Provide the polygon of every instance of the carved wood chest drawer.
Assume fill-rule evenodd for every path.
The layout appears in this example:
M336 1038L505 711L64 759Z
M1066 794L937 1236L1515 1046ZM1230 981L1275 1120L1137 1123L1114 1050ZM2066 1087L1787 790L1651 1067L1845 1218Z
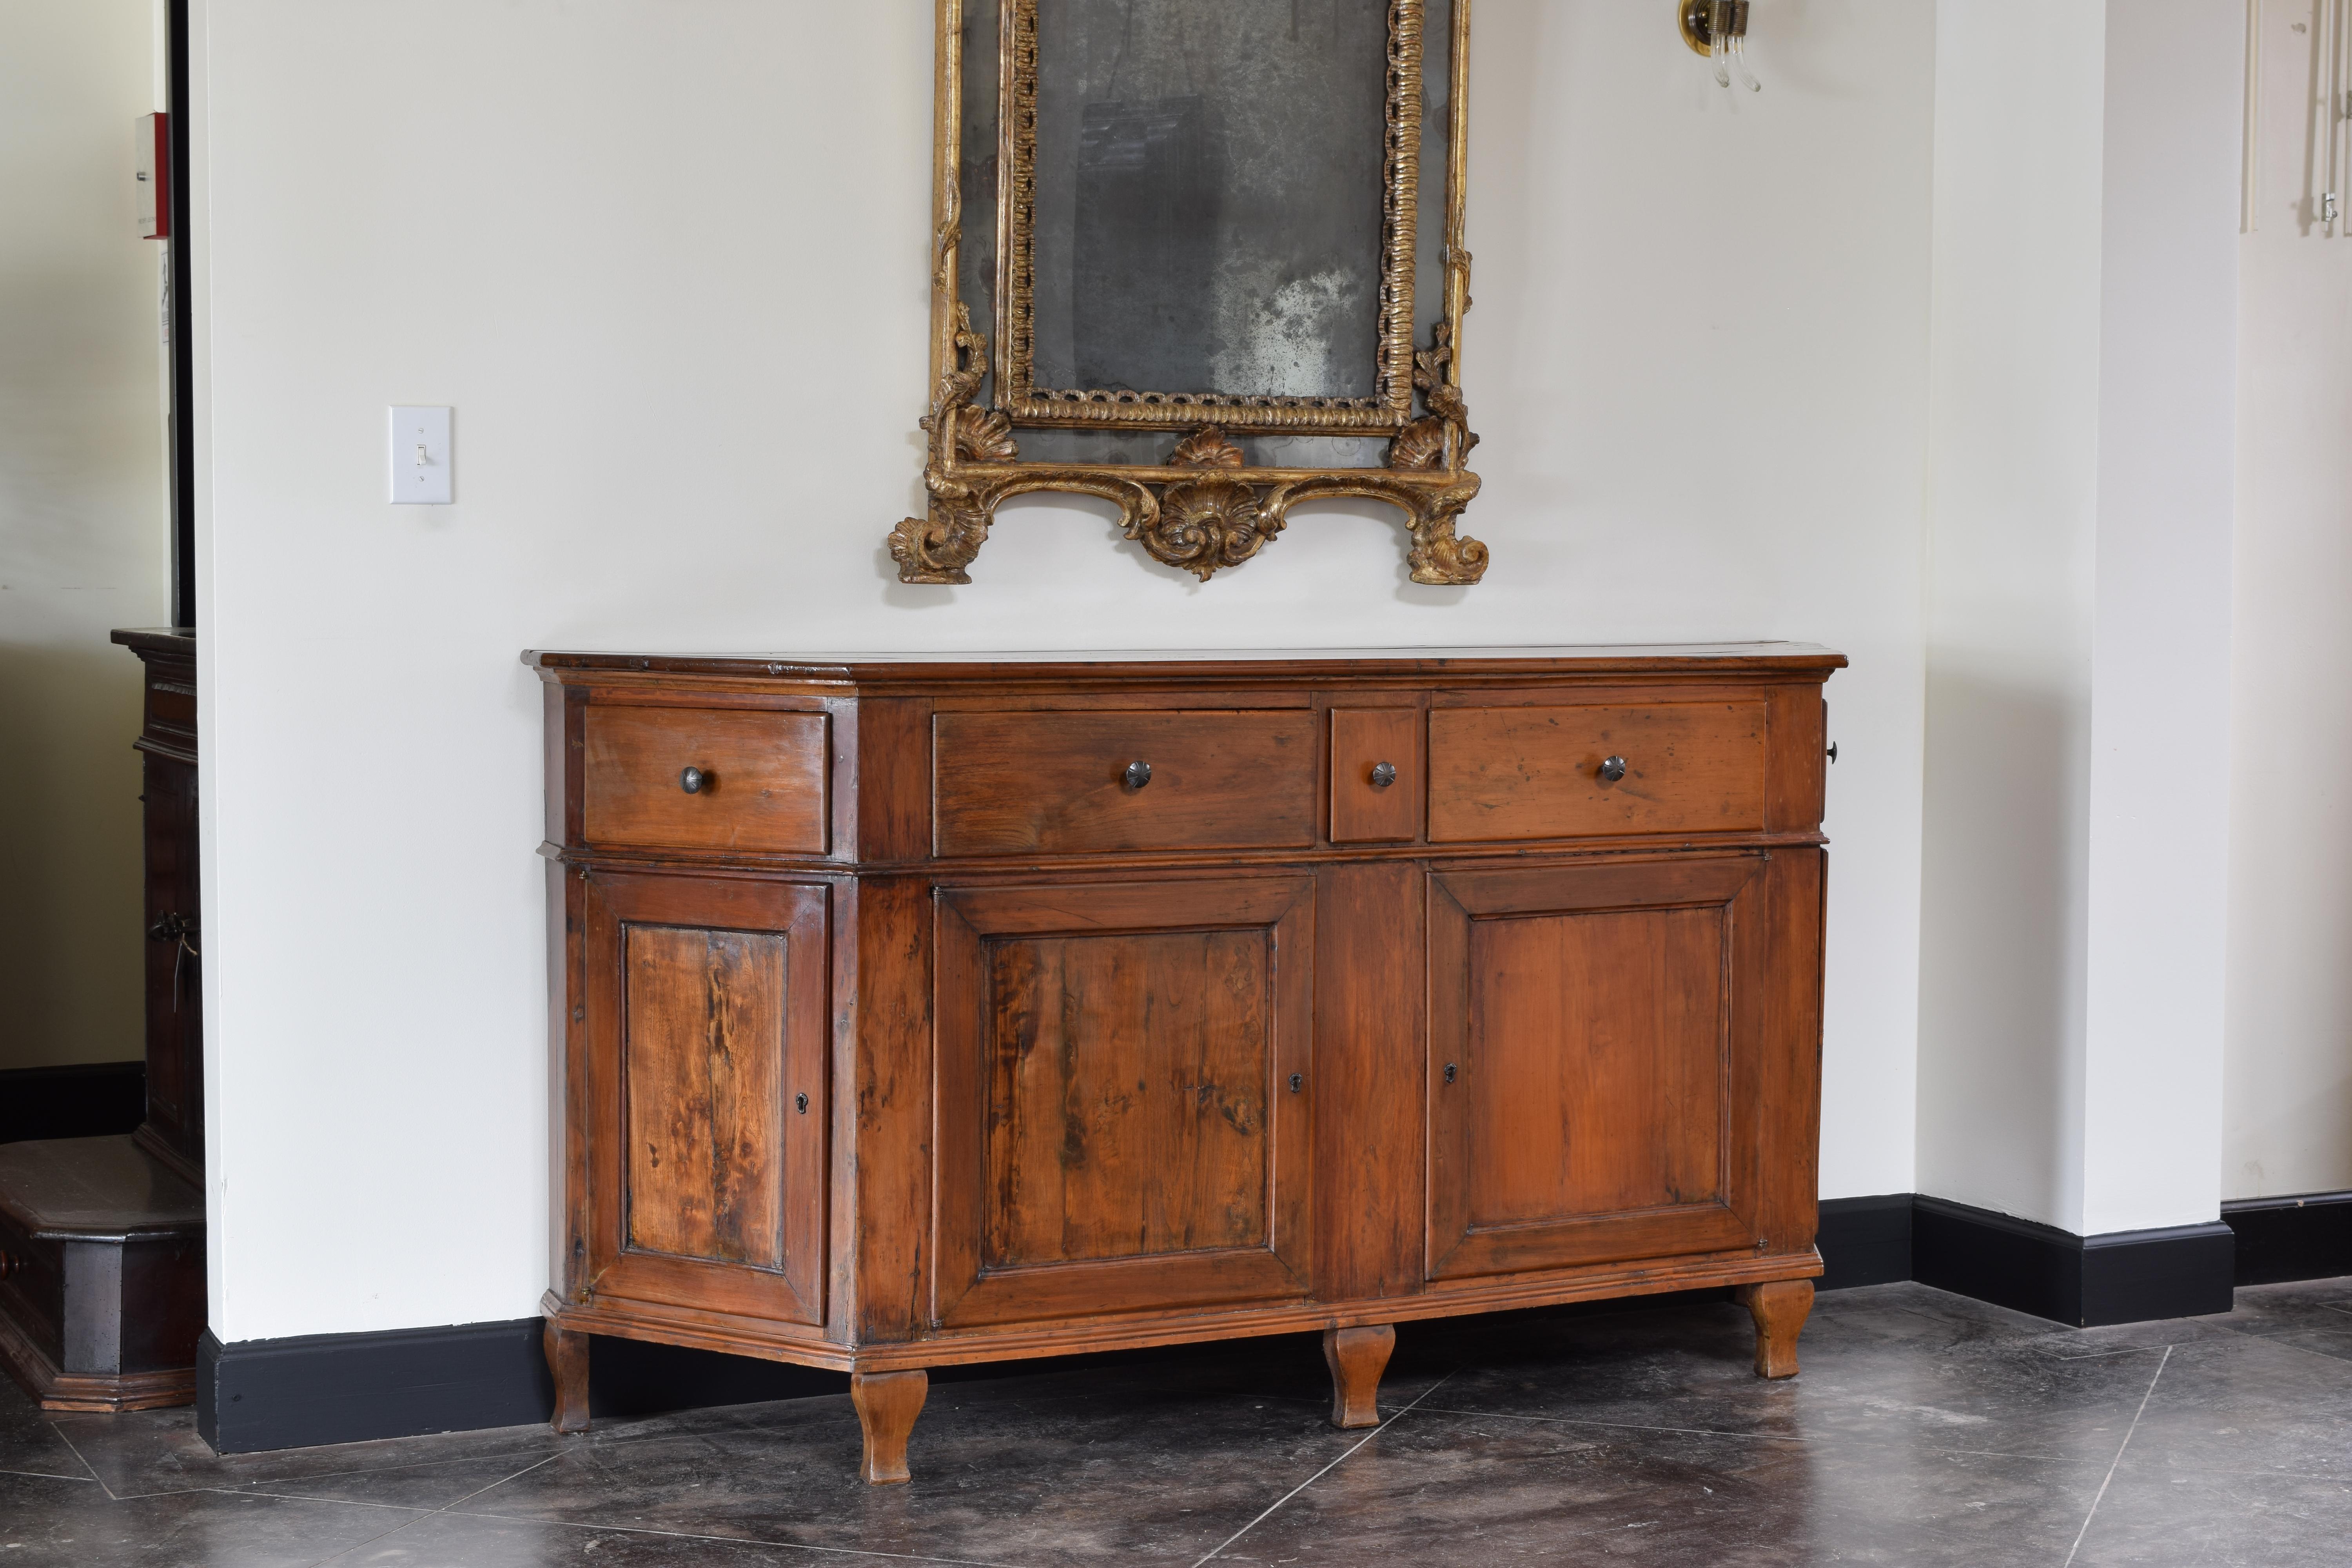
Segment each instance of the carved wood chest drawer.
M1843 657L1796 644L1684 648L848 659L530 654L545 684L557 1215L547 1321L561 1429L585 1427L588 1335L616 1334L850 1371L871 1480L901 1479L928 1366L1318 1329L1335 1380L1334 1421L1369 1426L1396 1321L1702 1286L1738 1286L1757 1320L1759 1373L1787 1376L1812 1290L1823 872L1823 683Z

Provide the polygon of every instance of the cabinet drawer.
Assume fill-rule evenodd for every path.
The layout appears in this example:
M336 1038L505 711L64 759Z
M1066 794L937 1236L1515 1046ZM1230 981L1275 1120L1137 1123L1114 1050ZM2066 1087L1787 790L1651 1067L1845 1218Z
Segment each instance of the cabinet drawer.
M823 713L590 706L584 716L583 833L592 843L823 855L827 850L828 718ZM700 774L698 790L685 788L689 767Z
M1767 707L1760 700L1618 706L1444 708L1431 713L1429 837L1433 842L1517 840L1625 834L1760 830L1764 825ZM1612 757L1623 761L1623 777L1612 780L1603 773Z
M1043 711L938 714L934 724L935 852L941 856L1169 849L1309 847L1314 842L1316 754L1312 715L1306 710L1264 710ZM1129 769L1139 763L1150 771L1139 784L1129 783Z

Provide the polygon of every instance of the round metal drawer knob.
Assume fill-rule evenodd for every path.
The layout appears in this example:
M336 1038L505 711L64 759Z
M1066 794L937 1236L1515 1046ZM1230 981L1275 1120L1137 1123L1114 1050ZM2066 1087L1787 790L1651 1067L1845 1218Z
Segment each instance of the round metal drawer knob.
M1603 760L1599 768L1599 778L1612 783L1620 781L1625 777L1627 771L1627 763L1623 757L1612 755Z
M692 795L702 793L714 782L711 775L698 767L688 766L680 773L680 786L684 792Z
M1139 790L1148 785L1152 777L1153 770L1149 763L1140 760L1130 763L1123 772L1123 781L1129 790Z
M1394 764L1385 762L1375 764L1370 773L1370 779L1373 787L1381 789L1388 788L1397 781L1398 771Z

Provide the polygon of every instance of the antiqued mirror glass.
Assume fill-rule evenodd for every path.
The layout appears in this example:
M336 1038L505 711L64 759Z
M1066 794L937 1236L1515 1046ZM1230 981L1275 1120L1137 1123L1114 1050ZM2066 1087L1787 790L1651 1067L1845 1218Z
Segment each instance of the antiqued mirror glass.
M1212 394L1216 402L1264 397L1372 399L1379 391L1390 29L1384 7L1340 0L1039 0L1033 199L1033 384L1060 390Z
M939 209L929 515L894 530L891 548L905 582L962 583L1000 500L1029 490L1074 489L1118 503L1124 530L1155 559L1202 576L1248 559L1280 531L1295 501L1346 494L1392 501L1407 514L1416 581L1476 582L1486 547L1454 536L1454 520L1477 489L1457 364L1471 258L1461 244L1468 0L940 0Z

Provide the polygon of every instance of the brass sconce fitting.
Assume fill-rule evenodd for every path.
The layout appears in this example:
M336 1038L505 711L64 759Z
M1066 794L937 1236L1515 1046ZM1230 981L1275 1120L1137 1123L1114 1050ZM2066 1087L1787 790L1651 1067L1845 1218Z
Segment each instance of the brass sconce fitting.
M1679 26L1684 39L1690 48L1711 60L1718 85L1729 89L1735 71L1741 84L1751 91L1761 91L1761 84L1746 67L1744 47L1749 18L1749 0L1679 0Z

